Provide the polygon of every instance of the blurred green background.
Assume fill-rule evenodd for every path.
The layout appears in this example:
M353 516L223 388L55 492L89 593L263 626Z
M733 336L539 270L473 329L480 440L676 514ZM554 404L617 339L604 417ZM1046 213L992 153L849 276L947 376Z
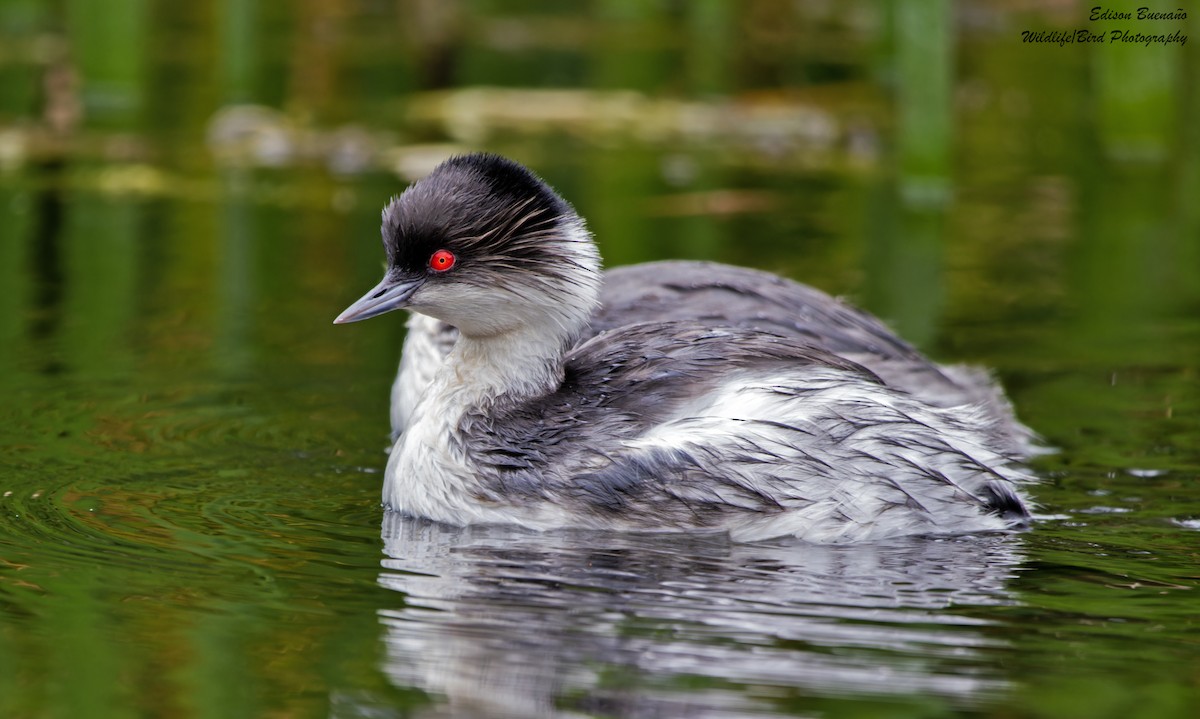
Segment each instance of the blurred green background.
M873 686L870 697L771 684L776 712L802 715L1189 716L1200 703L1200 632L1196 618L1200 532L1200 7L1180 21L1089 21L1089 3L1009 0L594 0L590 2L427 0L151 2L147 0L0 0L0 716L403 716L440 700L386 675L377 613L404 601L379 585L379 476L387 434L387 392L403 331L398 318L335 329L331 318L379 278L378 212L389 198L449 154L485 148L534 167L585 215L610 266L669 257L711 259L764 268L852 298L938 359L994 366L1023 418L1060 451L1038 463L1044 520L1024 537L1009 604L970 613L1008 644L976 661L1007 690L964 699L928 690ZM1022 31L1186 33L1188 43L1025 43ZM677 691L749 692L696 678ZM876 659L883 674L905 656Z

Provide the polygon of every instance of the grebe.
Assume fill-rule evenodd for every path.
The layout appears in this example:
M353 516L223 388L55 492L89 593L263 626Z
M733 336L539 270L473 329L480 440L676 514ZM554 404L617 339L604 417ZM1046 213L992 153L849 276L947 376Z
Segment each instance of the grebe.
M334 320L351 323L403 307L415 312L394 391L393 428L398 433L385 473L384 503L389 509L452 524L509 523L536 529L605 528L646 531L721 530L740 542L790 535L817 542L862 541L905 535L1003 531L1028 521L1022 486L1032 480L1019 461L1033 451L1032 434L1015 420L1002 393L983 372L931 363L874 318L809 287L759 272L709 263L659 262L601 273L597 247L574 209L528 169L497 155L475 154L448 159L384 209L382 233L389 265L383 281Z

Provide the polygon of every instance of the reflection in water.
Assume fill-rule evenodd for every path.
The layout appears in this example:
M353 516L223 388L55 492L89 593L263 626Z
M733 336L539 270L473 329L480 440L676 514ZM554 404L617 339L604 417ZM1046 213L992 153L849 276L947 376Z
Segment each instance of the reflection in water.
M62 162L48 161L43 166L47 186L37 193L36 208L36 241L32 243L34 250L32 273L36 279L34 304L38 311L30 333L39 340L53 335L57 330L61 321L61 309L63 289L63 277L61 240L64 210L63 192L55 183L60 179L63 166Z
M383 523L386 558L380 584L405 594L403 606L381 612L387 648L384 670L395 684L427 690L444 702L435 716L567 716L576 711L616 716L725 716L765 710L798 694L932 694L956 703L969 702L1004 686L995 668L982 659L982 649L1002 644L987 634L988 623L951 608L1013 603L1005 585L1022 559L1014 536L905 541L856 546L819 546L796 543L735 545L721 536L637 535L584 532L537 534L506 528L455 528L389 515Z

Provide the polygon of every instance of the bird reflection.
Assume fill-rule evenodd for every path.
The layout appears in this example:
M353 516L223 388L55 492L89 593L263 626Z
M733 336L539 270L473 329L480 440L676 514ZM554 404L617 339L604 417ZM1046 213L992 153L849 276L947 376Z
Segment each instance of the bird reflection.
M980 650L1000 644L982 608L1015 603L1005 586L1022 560L1018 537L1005 535L936 540L918 538L884 544L821 546L800 543L732 544L721 535L639 535L592 532L532 533L509 527L453 527L389 514L382 525L386 556L379 584L405 595L394 609L381 611L387 651L384 670L394 684L428 691L435 703L425 716L562 717L586 715L675 717L736 716L778 710L781 703L805 696L928 694L966 705L1004 688L1004 680Z

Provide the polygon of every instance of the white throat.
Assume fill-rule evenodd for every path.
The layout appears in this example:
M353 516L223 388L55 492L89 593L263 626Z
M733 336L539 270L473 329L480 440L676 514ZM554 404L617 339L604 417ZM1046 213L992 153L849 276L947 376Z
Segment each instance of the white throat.
M562 359L568 339L556 334L548 336L543 330L529 328L524 331L515 331L487 337L462 336L446 360L427 398L439 391L444 399L457 398L454 403L465 409L490 406L503 398L524 399L540 396L554 390L562 379Z
M487 506L478 499L479 474L461 448L460 433L468 428L468 414L487 414L497 402L537 397L554 390L561 381L563 345L559 337L548 338L538 332L509 332L482 338L461 336L413 411L413 420L391 450L385 477L382 500L388 508L449 523L514 521L514 517L503 509Z

